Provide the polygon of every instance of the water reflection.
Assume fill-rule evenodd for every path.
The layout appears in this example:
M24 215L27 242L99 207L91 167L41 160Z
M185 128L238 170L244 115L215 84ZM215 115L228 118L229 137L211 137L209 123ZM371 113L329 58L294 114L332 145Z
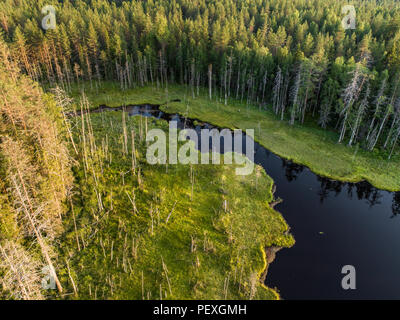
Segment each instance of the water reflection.
M392 210L393 215L392 213L391 219L398 215L400 214L400 192L395 192L393 193Z
M285 170L285 175L288 181L292 181L296 180L299 174L303 171L305 167L301 165L296 164L291 161L283 159L282 160L282 166Z
M369 183L365 181L357 183L350 183L333 180L316 175L318 181L320 185L317 191L321 205L330 195L337 197L343 192L346 192L348 198L351 199L365 200L370 208L382 204L383 193L385 192L374 187ZM209 129L216 128L206 123L194 124L194 119L183 117L177 114L166 114L159 111L158 118L162 118L169 121L177 121L178 128L182 129L187 128L193 128L198 132L202 129ZM287 181L292 182L296 181L300 175L307 167L292 162L292 161L280 158L285 175ZM269 169L267 160L271 154L271 152L255 142L255 149L256 153L261 155L260 159L256 156L256 162L264 167L269 174L273 173ZM392 218L400 213L400 192L392 192L393 199L392 202ZM153 116L151 108L143 110L143 109L135 109L134 114L140 114L148 116ZM224 139L222 138L220 142L220 152L224 154ZM242 146L242 152L245 153L246 139L247 138L243 137ZM200 134L198 144L202 140Z
M317 179L320 184L320 188L317 192L321 204L331 195L336 197L343 192L346 192L348 198L352 199L356 196L358 200L365 200L370 208L382 204L383 193L385 192L374 187L368 182L364 181L357 183L348 183L317 176ZM296 164L289 160L281 159L282 163L282 167L285 171L285 176L288 182L295 181L305 168L304 166ZM400 192L392 192L393 197L392 204L392 218L400 214Z

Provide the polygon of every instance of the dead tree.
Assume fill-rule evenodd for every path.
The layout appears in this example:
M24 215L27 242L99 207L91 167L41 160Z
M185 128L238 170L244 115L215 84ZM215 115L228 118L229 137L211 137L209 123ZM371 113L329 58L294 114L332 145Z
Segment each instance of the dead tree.
M348 119L352 109L353 105L357 100L360 92L367 77L364 75L360 64L357 64L355 69L349 74L352 74L352 77L348 84L344 90L342 95L343 99L343 107L340 113L340 116L343 117L341 129L339 138L338 143L342 142L345 136L346 130L347 132Z
M292 105L290 121L289 120L290 125L293 125L299 108L299 91L300 87L301 77L302 66L300 66L298 72L297 71L295 82L293 87L291 91L291 95Z
M362 122L362 119L364 115L365 111L368 107L368 100L370 92L370 89L368 85L364 97L358 109L357 115L352 129L352 132L348 145L351 146L355 138L358 133L359 128Z
M280 106L280 96L282 77L282 73L280 67L278 67L278 70L276 75L275 78L273 90L273 109L276 115L277 114L278 114Z
M36 192L36 186L39 182L37 180L37 173L35 169L30 163L30 158L22 148L18 142L10 140L12 139L5 136L2 146L2 152L8 162L7 178L14 204L14 208L18 214L21 227L26 236L33 237L38 244L42 255L50 269L50 274L54 280L59 292L62 293L62 287L54 268L51 257L51 251L48 242L42 234L46 234L46 239L54 239L61 224L61 217L53 212L48 212L46 204L34 198L33 194Z
M208 77L209 93L209 99L212 100L212 64L209 64L208 69Z
M4 269L4 273L0 279L0 283L3 289L11 295L14 299L33 300L42 300L44 298L41 292L41 277L39 272L40 268L40 264L36 260L32 258L31 254L19 244L8 240L6 240L0 244L0 269Z
M384 95L384 90L385 92L387 82L387 78L385 77L382 82L374 103L375 105L375 109L373 117L371 121L366 139L368 141L370 140L370 136L375 126L375 122L377 117L378 117L380 111L380 107L384 101L386 99Z

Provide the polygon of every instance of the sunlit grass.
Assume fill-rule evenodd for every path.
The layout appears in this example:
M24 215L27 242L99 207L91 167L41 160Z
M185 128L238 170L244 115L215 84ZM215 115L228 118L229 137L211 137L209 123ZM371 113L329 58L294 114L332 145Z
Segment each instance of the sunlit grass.
M273 200L271 191L273 182L259 166L250 176L236 176L235 165L148 165L145 159L144 124L146 120L140 117L126 117L126 132L134 131L137 163L132 171L131 135L128 134L128 154L124 153L124 132L122 123L122 112L107 112L99 114L91 114L87 121L92 124L94 140L97 150L87 159L88 167L85 174L81 142L78 157L79 165L75 166L76 188L79 192L74 198L74 210L78 227L76 233L72 217L67 222L65 240L62 250L71 252L70 265L79 288L78 298L101 299L276 299L278 293L260 283L260 276L266 265L264 248L271 245L288 246L293 245L293 238L285 233L288 227L280 214L269 207L268 203ZM148 119L148 129L157 128L168 130L168 122ZM75 141L83 140L79 118L76 118ZM62 280L71 287L70 277L65 269ZM91 140L87 137L86 142L88 153ZM99 209L99 194L103 209ZM76 246L79 241L81 250Z

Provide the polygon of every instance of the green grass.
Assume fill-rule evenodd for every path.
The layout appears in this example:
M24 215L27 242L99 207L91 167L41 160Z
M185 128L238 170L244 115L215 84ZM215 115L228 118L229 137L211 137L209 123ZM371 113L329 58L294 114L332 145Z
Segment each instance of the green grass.
M232 99L227 106L215 99L209 100L204 90L200 90L200 95L193 99L191 90L183 86L171 85L168 90L151 87L138 88L121 91L116 83L102 83L101 88L90 90L87 83L85 92L93 105L106 104L110 106L116 106L133 103L159 103L171 99L180 98L183 102L170 104L162 107L165 111L178 113L223 127L255 130L255 139L262 145L271 151L282 157L307 166L315 173L333 179L350 182L368 181L377 188L393 191L400 191L400 175L399 154L394 155L391 160L387 160L387 154L377 152L368 152L356 146L352 147L336 143L338 137L336 133L328 130L321 130L313 121L309 120L302 126L298 125L290 126L287 121L279 121L270 110L261 110L254 106L248 106Z
M90 123L93 129L93 135L85 134L87 164L85 168L82 132L80 118L73 119L75 140L79 151L74 168L75 178L74 212L76 223L76 232L71 211L65 223L66 232L61 240L62 245L60 255L68 259L71 277L65 267L60 275L67 292L73 292L71 276L78 288L78 295L68 297L80 299L160 299L160 291L162 299L275 299L279 297L275 290L265 287L259 280L266 263L264 247L272 245L290 247L294 242L292 236L284 234L289 228L280 214L267 204L274 199L271 193L273 182L260 166L249 176L235 176L235 165L148 165L145 159L145 119L140 117L126 117L126 129L128 136L128 153L124 154L124 129L121 112L107 112L99 114L92 114L85 119L86 132L90 132ZM132 167L131 129L135 132L136 155L138 162L134 171ZM148 129L156 128L169 129L166 121L148 119ZM91 106L96 105L101 101L89 95ZM192 239L196 248L191 251ZM227 200L227 211L222 205ZM135 204L135 210L127 193ZM156 94L153 102L159 98ZM144 96L143 101L150 100Z

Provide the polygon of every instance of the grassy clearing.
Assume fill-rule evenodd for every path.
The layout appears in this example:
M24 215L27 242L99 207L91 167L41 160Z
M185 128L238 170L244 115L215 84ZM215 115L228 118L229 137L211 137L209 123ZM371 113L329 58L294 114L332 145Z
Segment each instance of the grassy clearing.
M266 265L264 247L273 245L290 247L294 241L290 235L284 235L288 227L280 214L269 207L273 182L259 166L250 176L236 176L234 165L149 165L145 160L145 130L157 127L167 130L167 122L137 117L126 117L124 122L123 112L108 112L84 117L85 134L82 133L82 118L72 119L75 141L78 146L77 163L74 168L76 191L72 202L74 206L66 223L66 232L62 240L62 256L68 257L68 266L62 271L62 280L69 291L73 293L73 281L77 288L77 294L69 296L82 299L278 299L276 291L266 287L258 280ZM132 154L132 131L135 132L135 146L136 152Z
M400 191L400 156L398 152L391 160L387 160L387 155L379 152L367 152L357 147L348 147L342 144L337 144L337 134L331 131L319 129L311 119L303 126L291 126L285 121L279 121L270 110L261 110L254 106L248 106L232 99L227 106L215 99L209 100L204 90L200 90L200 95L193 98L191 89L184 86L169 86L168 90L151 87L138 88L121 92L117 83L103 83L101 89L89 90L87 83L85 91L93 105L106 104L113 106L121 105L125 103L159 103L171 99L180 98L183 102L170 104L162 107L165 111L178 113L223 127L255 130L255 139L265 147L282 157L307 166L314 172L320 175L342 181L355 182L366 180L378 188L393 191Z

